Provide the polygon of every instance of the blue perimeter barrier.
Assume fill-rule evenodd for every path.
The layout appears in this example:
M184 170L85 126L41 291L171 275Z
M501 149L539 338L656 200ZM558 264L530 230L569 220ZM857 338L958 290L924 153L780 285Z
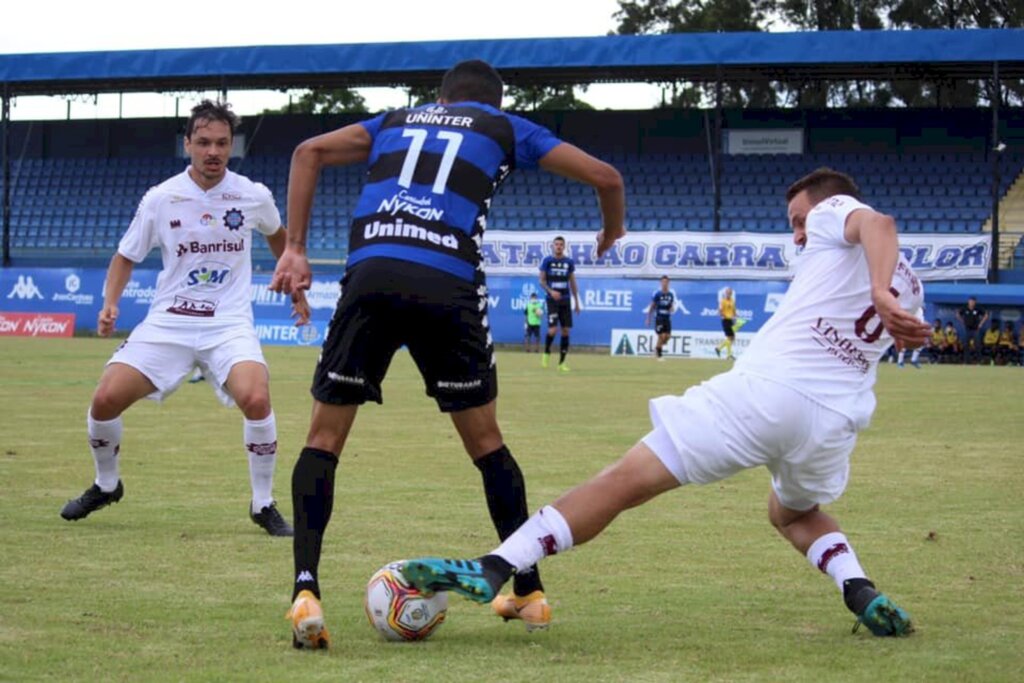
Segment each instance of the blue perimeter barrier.
M93 332L101 306L105 269L59 268L0 268L0 312L74 313L76 333ZM644 327L644 312L658 286L658 280L615 278L578 278L582 313L574 316L573 345L608 346L612 329L639 329ZM673 316L673 329L715 332L721 329L717 307L720 291L729 285L736 293L738 317L745 319L744 332L756 332L776 309L789 284L785 281L674 280L671 285L682 308ZM322 342L338 296L338 274L317 273L309 297L313 313L312 325L297 329L290 318L290 299L269 290L270 273L254 274L252 297L255 324L264 344L318 345ZM972 294L999 319L1014 322L1024 317L1024 285L1006 285L925 283L927 320L948 316ZM488 279L488 314L494 340L499 343L521 343L524 334L526 302L532 292L542 299L537 278L522 276L493 276ZM122 296L118 329L127 332L144 319L154 295L158 270L135 270Z

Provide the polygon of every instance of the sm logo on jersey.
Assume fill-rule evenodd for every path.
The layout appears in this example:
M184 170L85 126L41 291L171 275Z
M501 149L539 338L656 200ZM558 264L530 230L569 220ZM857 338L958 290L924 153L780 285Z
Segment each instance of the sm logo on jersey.
M205 262L189 272L186 279L186 287L202 291L214 291L220 289L231 282L231 269L225 264L213 262Z

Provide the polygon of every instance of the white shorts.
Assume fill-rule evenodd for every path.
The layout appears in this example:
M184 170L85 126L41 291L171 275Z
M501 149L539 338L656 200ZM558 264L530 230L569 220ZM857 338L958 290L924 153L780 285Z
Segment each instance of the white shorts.
M847 485L850 455L856 442L856 428L848 417L823 406L790 388L769 380L731 370L690 389L682 396L663 396L649 401L654 430L642 439L681 483L704 484L724 479L741 470L763 465L772 473L772 487L783 506L794 510L807 510L818 504L831 503L841 495Z
M224 326L175 328L157 325L143 321L116 350L108 363L124 363L138 370L150 380L157 390L146 398L161 401L174 392L183 380L190 376L195 368L199 367L223 404L230 407L235 403L225 387L229 373L235 364L245 361L253 361L266 366L257 334L251 325L232 323Z

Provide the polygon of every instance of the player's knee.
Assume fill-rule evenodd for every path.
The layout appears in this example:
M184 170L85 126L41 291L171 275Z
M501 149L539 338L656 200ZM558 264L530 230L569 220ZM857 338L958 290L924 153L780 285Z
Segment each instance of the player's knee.
M769 506L769 520L773 527L781 534L785 536L789 528L794 524L798 523L808 515L815 512L820 508L816 505L808 510L794 510L787 508L781 504L775 496L772 496Z
M116 418L126 409L128 404L125 398L109 387L102 385L94 393L90 409L90 413L94 420L103 421L111 420Z
M234 397L236 403L247 419L254 420L264 419L270 414L271 410L270 396L268 391L256 390L251 390Z

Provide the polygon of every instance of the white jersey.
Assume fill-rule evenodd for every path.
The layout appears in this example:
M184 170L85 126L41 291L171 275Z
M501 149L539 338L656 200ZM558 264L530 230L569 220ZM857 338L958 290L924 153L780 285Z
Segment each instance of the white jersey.
M173 326L253 322L251 299L251 247L254 230L268 236L281 229L281 218L268 188L230 170L216 187L205 191L193 181L186 170L149 190L142 200L131 224L119 243L118 253L135 263L141 262L153 248L161 248L163 267L157 279L156 294L147 316L148 321Z
M870 276L863 246L846 242L844 235L845 220L854 210L871 208L849 196L837 195L818 203L806 217L806 245L797 260L794 278L778 310L757 334L735 366L736 370L758 375L786 385L825 406L849 417L859 429L867 426L875 407L873 389L879 359L893 341L875 311L870 294ZM900 255L892 282L900 307L917 315L923 304L923 288L907 261Z

